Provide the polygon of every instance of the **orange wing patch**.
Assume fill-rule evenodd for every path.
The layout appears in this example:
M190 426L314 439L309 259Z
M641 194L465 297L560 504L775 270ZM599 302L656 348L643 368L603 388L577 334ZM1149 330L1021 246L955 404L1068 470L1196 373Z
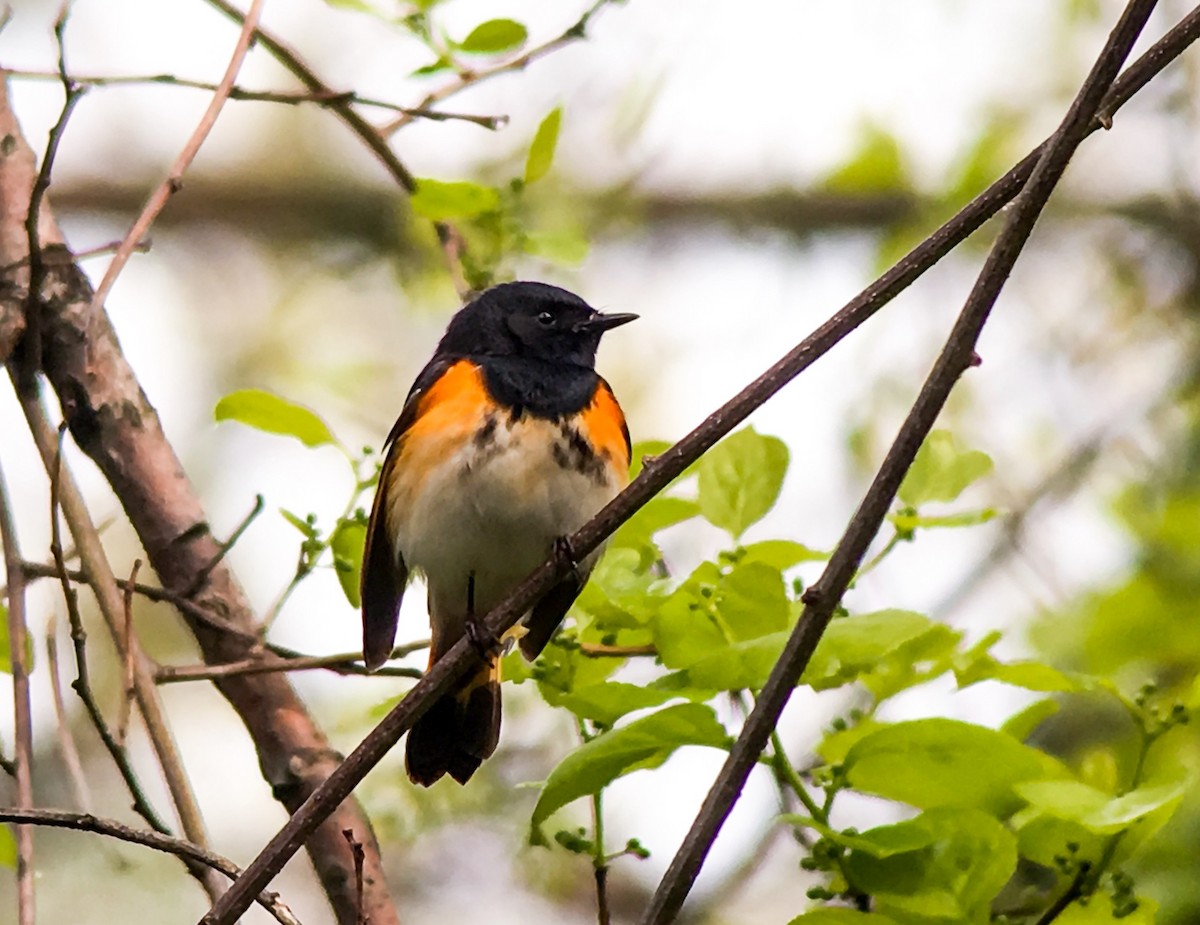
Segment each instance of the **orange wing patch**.
M410 507L413 498L432 470L450 457L474 436L494 404L486 389L481 369L470 361L462 360L450 367L419 399L413 423L396 439L396 463L390 467L389 499L391 511L403 511Z
M611 390L605 381L601 378L591 403L583 410L580 417L590 443L603 455L619 463L622 473L627 473L630 462L630 439L624 416Z

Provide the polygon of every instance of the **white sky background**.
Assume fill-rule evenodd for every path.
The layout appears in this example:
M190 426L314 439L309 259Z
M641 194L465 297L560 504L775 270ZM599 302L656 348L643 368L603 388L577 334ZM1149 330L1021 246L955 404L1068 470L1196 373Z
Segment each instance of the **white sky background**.
M899 135L921 182L937 188L993 106L1033 107L1030 144L1052 130L1119 8L1107 1L1101 27L1065 33L1056 4L1033 0L987 3L952 0L771 1L630 0L595 19L591 40L450 101L447 110L511 114L511 127L496 135L458 124L418 124L400 134L396 150L416 175L455 179L524 147L544 112L561 102L566 112L556 171L597 188L633 176L643 185L676 191L807 185L852 152L860 126L873 119ZM380 443L411 379L434 345L446 315L405 316L387 271L349 283L316 280L303 292L250 241L238 248L198 243L214 256L201 293L180 288L196 281L186 242L166 236L149 256L134 258L108 302L124 346L203 495L218 535L233 527L262 491L269 506L232 555L255 604L265 609L287 580L295 561L296 535L273 511L280 506L334 516L345 499L345 476L336 454L210 422L212 405L224 389L272 386L324 414L349 444ZM655 241L640 237L598 245L582 269L557 276L599 307L640 312L644 320L609 337L599 361L619 395L637 395L628 409L634 437L678 438L872 280L871 243L849 235L799 245L767 234L749 241L718 231ZM1057 355L1055 337L1070 339L1094 281L1065 276L1049 291L1022 282L1045 279L1062 252L1026 255L989 328L965 389L985 416L962 415L963 437L998 459L998 481L969 497L980 506L1026 484L1083 434L1139 411L1169 369L1170 346L1124 369L1098 369ZM781 504L755 533L831 547L862 492L861 478L847 470L846 433L874 413L874 371L886 370L902 393L882 409L889 438L970 286L969 264L939 268L754 416L755 427L788 440L794 461ZM169 73L216 81L223 70L237 30L200 1L77 0L68 35L70 67L80 74ZM305 312L324 313L395 366L395 395L364 395L352 413L322 390L291 381L224 381L230 332L257 330L285 297ZM55 180L145 181L163 174L208 102L204 94L170 88L92 91L71 120ZM247 862L281 821L238 721L208 689L173 687L165 695L219 850ZM956 626L981 633L1119 568L1125 550L1103 511L1108 483L1038 522L1036 549L1053 559L1051 587L1019 569L999 577L951 616ZM407 103L421 90L404 76L427 57L382 24L308 0L272 0L263 23L294 45L330 85ZM613 842L635 833L655 851L645 864L621 863L613 877L658 877L719 766L719 756L684 754L659 771L620 782L610 800ZM933 607L995 537L985 529L926 538L901 551L848 601L856 609ZM1133 192L1178 176L1178 143L1136 101L1109 135L1090 141L1067 181ZM358 623L328 573L302 587L278 625L277 640L317 654L356 648ZM48 543L43 479L8 391L0 399L0 434L6 478L17 494L25 554L37 559ZM208 174L244 169L261 155L270 109L231 102L193 169ZM295 680L345 751L357 740L346 713L398 692L388 683L309 673ZM538 42L575 21L579 3L451 0L440 21L456 37L496 14L524 20ZM17 69L51 69L54 4L16 2L14 20L0 36L0 64ZM381 183L381 171L332 116L307 114L313 134L280 170L302 169L310 156ZM736 863L774 804L769 786L752 786L709 863L718 872ZM1004 691L906 700L895 715L924 715L932 710L996 722L1018 702ZM42 888L47 921L101 922L128 901L131 884L115 878L84 910L65 892ZM27 135L37 147L59 112L59 90L51 83L16 82L12 95ZM323 900L295 873L277 884L303 921L324 921ZM291 87L265 52L256 51L238 79L243 86ZM111 240L124 229L77 220L67 226L76 249ZM811 700L799 691L789 717L797 749L811 741ZM386 331L355 334L355 299L392 314ZM685 564L719 539L691 530L672 542L672 555ZM198 901L177 870L164 867L162 904ZM88 464L77 466L101 518L116 509ZM401 638L423 636L423 599L413 592L406 605ZM493 905L494 923L536 920L541 905ZM644 124L627 144L613 139L645 99L652 99ZM49 737L53 721L40 672L36 724ZM1164 2L1147 33L1153 40L1183 5ZM375 795L401 770L399 753L372 778ZM34 614L54 614L62 605L43 587L34 598ZM503 872L492 877L462 887L506 896ZM779 917L801 910L804 885L791 884ZM454 921L437 903L407 921ZM203 709L204 723L182 720Z

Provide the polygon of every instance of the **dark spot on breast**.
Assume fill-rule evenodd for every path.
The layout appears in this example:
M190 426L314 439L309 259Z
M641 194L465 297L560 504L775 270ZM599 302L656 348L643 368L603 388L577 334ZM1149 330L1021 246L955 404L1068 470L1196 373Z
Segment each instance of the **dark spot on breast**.
M552 449L552 457L560 467L571 471L575 471L587 476L601 485L607 480L605 459L597 453L578 429L564 421L559 428L559 435Z
M485 449L494 442L497 426L497 421L495 415L489 415L484 424L476 433L473 438L474 445L480 449Z

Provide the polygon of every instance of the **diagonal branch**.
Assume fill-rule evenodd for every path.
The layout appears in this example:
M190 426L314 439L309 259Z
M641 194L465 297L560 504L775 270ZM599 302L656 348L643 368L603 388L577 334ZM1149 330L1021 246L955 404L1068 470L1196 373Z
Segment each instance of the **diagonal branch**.
M1014 197L1026 183L1050 142L1046 141L796 347L670 449L648 464L627 488L569 540L575 556L586 556L617 528L758 407L901 292ZM202 920L205 925L228 925L246 908L254 892L268 883L311 833L383 757L420 715L474 665L477 657L471 643L464 639L447 652L358 746L264 848L229 891ZM1200 36L1200 11L1198 7L1132 65L1104 98L1104 111L1111 114ZM486 628L499 635L512 626L570 567L570 563L550 559L533 572L486 619ZM1081 137L1102 127L1094 118L1080 127Z
M117 250L93 296L91 307L94 312L102 307L118 276L172 195L181 189L183 176L209 135L229 95L252 41L264 0L253 0L247 13L225 73L197 127L184 146L163 182L154 191Z
M68 829L99 834L173 855L197 863L231 878L236 878L241 870L231 861L191 842L153 831L135 829L117 821L83 813L44 809L30 809L15 807L0 808L0 821ZM276 894L263 892L254 899L282 925L300 925L290 909L279 900Z
M1131 0L1061 125L1045 147L1029 180L1015 201L943 349L885 459L820 578L803 596L805 607L752 712L654 896L643 920L644 925L664 925L675 919L712 846L824 632L895 497L905 475L960 377L974 364L977 340L1040 214L1076 149L1085 137L1104 96L1158 0Z

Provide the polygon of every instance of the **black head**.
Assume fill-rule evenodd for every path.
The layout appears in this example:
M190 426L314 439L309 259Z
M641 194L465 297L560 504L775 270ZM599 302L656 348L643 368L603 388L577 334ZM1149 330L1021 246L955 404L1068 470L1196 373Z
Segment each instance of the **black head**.
M459 311L452 319L436 351L439 355L523 357L592 368L601 336L607 330L636 319L634 314L605 314L598 312L577 296L563 289L543 283L518 281L499 285L487 290Z

